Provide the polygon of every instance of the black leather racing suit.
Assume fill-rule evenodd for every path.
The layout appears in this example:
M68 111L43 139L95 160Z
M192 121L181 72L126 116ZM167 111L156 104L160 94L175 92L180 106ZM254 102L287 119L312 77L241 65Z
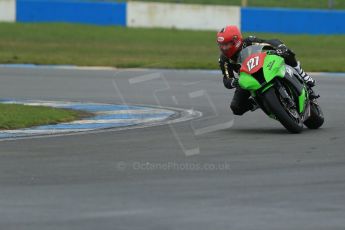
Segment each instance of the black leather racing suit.
M235 88L234 83L234 76L235 78L234 72L238 74L240 69L240 64L236 63L236 60L240 51L238 51L231 60L222 54L220 56L219 61L219 65L222 71L223 75L223 82L225 87L229 89ZM250 92L246 90L236 87L235 93L230 106L231 109L235 115L242 115L253 108L253 102L250 98ZM252 36L244 39L242 49L255 43L266 43L270 45L275 48L278 48L278 46L283 44L283 42L277 39L272 39L268 40L262 39ZM289 49L287 51L287 55L284 56L285 63L293 67L297 66L297 61L294 52ZM228 70L226 74L226 69Z

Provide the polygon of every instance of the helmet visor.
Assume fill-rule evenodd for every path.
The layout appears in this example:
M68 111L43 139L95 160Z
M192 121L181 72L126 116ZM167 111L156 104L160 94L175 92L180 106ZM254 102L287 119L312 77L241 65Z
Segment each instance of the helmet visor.
M220 50L224 51L228 51L229 50L234 46L234 42L230 41L232 42L224 43L218 43L218 45L220 49Z

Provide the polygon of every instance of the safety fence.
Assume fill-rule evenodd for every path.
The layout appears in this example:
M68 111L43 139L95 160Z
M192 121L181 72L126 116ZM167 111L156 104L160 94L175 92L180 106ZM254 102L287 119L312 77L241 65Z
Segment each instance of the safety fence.
M264 32L298 34L345 34L345 10L319 10L272 8L260 8L229 6L198 5L192 4L156 3L131 1L127 2L101 2L78 0L0 0L0 21L33 22L58 22L79 23L136 27L161 28L191 29L200 30L216 30L227 24L231 24L239 26L245 32Z

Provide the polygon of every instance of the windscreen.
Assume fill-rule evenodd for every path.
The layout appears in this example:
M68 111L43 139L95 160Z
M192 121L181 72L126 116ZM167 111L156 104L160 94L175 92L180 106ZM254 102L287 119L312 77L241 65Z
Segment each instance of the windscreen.
M238 65L239 64L243 64L241 63L248 57L253 54L257 53L261 53L264 48L264 47L268 47L264 45L252 45L247 47L241 51L237 60Z

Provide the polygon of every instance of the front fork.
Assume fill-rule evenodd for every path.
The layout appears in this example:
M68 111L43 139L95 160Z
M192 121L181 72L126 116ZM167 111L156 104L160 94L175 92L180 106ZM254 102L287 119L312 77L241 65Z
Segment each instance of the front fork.
M256 97L255 99L265 113L269 116L275 119L274 117L267 108L265 104L265 102L260 100L262 94L264 94L266 90L267 90L272 87L274 87L277 92L279 99L288 110L292 111L296 111L295 116L298 116L299 113L301 118L304 117L304 113L300 114L299 108L300 107L296 104L300 102L299 101L295 102L294 97L293 99L290 95L292 92L289 94L287 90L292 90L288 88L286 88L285 83L283 86L283 83L279 80L281 79L276 79L266 87L264 87L261 91L260 89L260 94L258 91L255 93ZM297 91L297 95L301 95L304 91L303 83L301 86L298 82L294 82L295 85L289 84L290 85L295 88L296 85L296 87L295 91ZM303 106L304 108L304 103Z
M276 80L275 83L275 85L279 93L283 100L286 104L289 109L295 109L296 107L296 105L294 101L290 96L286 90L286 89L281 83L279 80Z

